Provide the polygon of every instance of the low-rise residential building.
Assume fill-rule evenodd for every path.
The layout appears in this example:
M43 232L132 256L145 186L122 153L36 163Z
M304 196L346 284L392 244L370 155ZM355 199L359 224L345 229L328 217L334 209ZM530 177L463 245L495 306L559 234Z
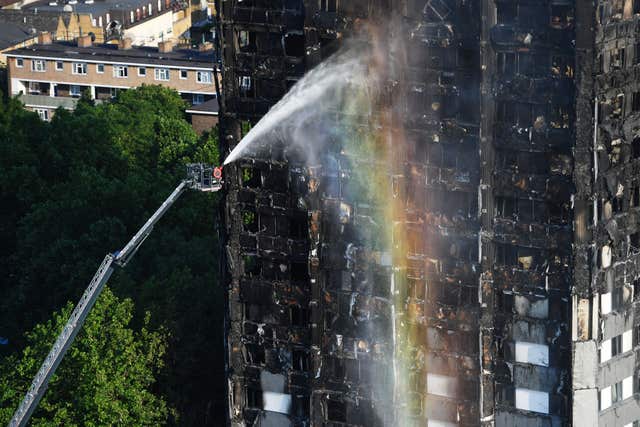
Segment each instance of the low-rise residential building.
M144 47L133 47L130 40L122 40L118 45L108 44L94 45L91 40L89 35L78 38L78 43L58 42L47 42L7 52L9 95L20 96L26 108L37 112L44 119L49 121L58 107L72 109L80 96L85 92L92 98L98 101L114 98L119 91L147 84L157 84L175 89L189 105L188 113L199 129L209 128L217 123L217 93L214 79L217 74L214 69L217 63L213 51L173 50L171 42L161 42L158 48ZM210 110L195 107L200 105L208 105Z

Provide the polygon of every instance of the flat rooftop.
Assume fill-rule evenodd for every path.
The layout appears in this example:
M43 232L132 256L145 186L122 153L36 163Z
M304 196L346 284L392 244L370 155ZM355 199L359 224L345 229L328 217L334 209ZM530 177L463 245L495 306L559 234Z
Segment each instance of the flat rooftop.
M56 12L60 13L67 12L63 9L67 6L71 8L73 13L86 14L91 14L95 17L118 11L127 12L143 6L147 6L151 3L155 13L157 6L157 1L153 0L95 0L86 4L86 0L77 0L77 3L71 4L64 1L58 1L54 6L51 1L44 0L24 6L23 10L33 11L37 9L38 12ZM163 12L170 10L170 8L165 8L165 4L163 0L162 5ZM119 17L113 16L114 19L119 19Z
M192 67L213 69L216 64L216 54L212 51L199 52L195 50L179 49L166 53L160 53L156 47L133 47L126 50L120 49L114 44L99 44L88 47L78 47L76 43L55 41L51 44L37 44L23 48L15 49L6 53L9 55L31 57L40 57L83 61L130 64L160 65L178 67Z

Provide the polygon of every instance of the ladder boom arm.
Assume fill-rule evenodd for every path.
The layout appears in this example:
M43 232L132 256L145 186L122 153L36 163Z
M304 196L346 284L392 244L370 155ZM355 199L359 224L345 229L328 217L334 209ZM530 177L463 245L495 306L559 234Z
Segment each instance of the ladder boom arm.
M113 255L108 254L103 261L67 322L33 380L29 389L9 424L9 427L21 427L25 426L45 392L49 381L81 327L103 288L113 272L113 265L114 259Z
M61 333L58 337L45 360L41 366L23 400L9 423L9 427L21 427L25 426L45 392L49 381L70 346L73 342L78 332L82 327L88 314L114 270L115 266L123 267L129 262L140 246L152 231L153 227L187 188L196 188L202 191L218 191L219 184L211 190L202 187L192 179L188 179L181 182L172 193L140 229L121 251L106 256L74 310Z

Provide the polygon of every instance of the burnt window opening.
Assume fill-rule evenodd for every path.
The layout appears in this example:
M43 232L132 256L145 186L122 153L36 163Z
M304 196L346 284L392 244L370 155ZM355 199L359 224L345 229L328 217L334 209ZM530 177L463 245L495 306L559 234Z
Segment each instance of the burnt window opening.
M327 402L327 420L335 422L347 422L346 411L346 402L334 400L330 398Z
M238 79L239 94L243 97L254 97L255 93L251 76L239 76Z
M255 168L247 167L242 167L241 174L240 173L241 179L241 183L242 187L247 188L251 188L255 189L260 188L261 184L260 170Z
M514 2L503 2L496 4L497 12L497 24L503 24L507 25L515 23L517 15L517 4Z
M310 368L310 359L309 355L306 351L302 350L293 350L292 355L292 367L294 370L307 372Z
M258 388L254 387L247 387L245 392L246 400L246 406L250 408L256 408L262 410L263 408L263 395L262 391Z
M615 286L612 291L612 295L611 306L613 311L618 312L622 311L625 307L624 294L624 286Z
M547 9L546 5L534 4L526 4L520 3L518 6L518 22L521 26L530 28L543 27L548 25L549 19L548 9Z
M640 64L640 43L636 43L634 46L634 53L633 64L635 65ZM636 0L639 1L640 1L640 0Z
M546 54L523 52L518 54L518 73L530 77L543 77L548 74L550 57Z
M516 71L516 54L509 52L499 52L497 55L497 69L498 75L505 77L513 76Z
M245 344L246 354L248 364L259 365L263 365L265 362L265 351L264 347L259 345L253 344Z
M296 417L303 418L308 418L310 414L310 399L308 395L293 395L293 412Z
M471 49L460 48L458 51L458 66L464 68L473 68L477 61L476 54L475 50Z
M300 57L305 55L305 40L304 35L292 34L286 34L284 38L285 54L288 56Z
M640 111L640 92L633 92L632 97L632 110L633 112L637 112Z
M260 261L258 257L254 255L243 255L244 274L249 277L256 277L260 276L261 272L261 265Z
M572 6L564 5L551 5L551 19L550 23L552 28L559 29L563 29L571 27L573 23L573 10Z
M254 233L258 232L258 222L256 212L253 210L248 209L242 211L241 216L242 214L242 220L243 230L247 232Z
M501 313L512 313L514 306L514 298L513 294L507 294L501 291L497 291L495 300L496 310Z
M306 282L309 278L308 267L307 263L301 262L291 262L291 280L298 282Z
M640 0L633 0L633 14L640 14Z
M622 353L622 335L617 335L611 339L611 356L614 357Z
M633 282L633 300L635 301L640 300L640 278L636 278Z
M635 159L640 158L640 137L635 137L632 141L632 157Z
M629 237L629 243L632 248L636 250L640 249L640 232L635 232L637 233L630 234Z
M636 184L631 188L630 207L639 207L640 205L640 185Z
M307 327L309 322L309 309L301 307L297 305L293 305L289 307L289 314L290 322L292 326L303 327Z
M330 12L337 12L338 4L338 0L319 0L320 2L320 9L321 11Z
M238 44L240 52L245 53L251 53L256 52L256 36L255 32L244 30L240 30L242 31L238 31Z
M290 218L290 224L289 228L290 232L290 237L293 239L304 239L308 237L308 220L306 215L297 215Z
M533 248L503 244L496 244L496 261L498 265L516 267L525 270L535 270L544 262L545 258L541 250Z
M549 112L550 126L557 129L564 129L569 128L570 124L570 120L571 116L570 107L566 106L553 104L551 107Z
M517 213L516 202L516 198L510 197L497 197L494 204L495 208L495 215L500 218L509 219L514 219Z
M625 68L625 48L615 48L610 51L610 55L609 68L611 70L620 70Z
M574 70L573 61L572 57L564 55L553 55L551 61L551 68L553 75L560 77L564 77L573 78L574 74Z

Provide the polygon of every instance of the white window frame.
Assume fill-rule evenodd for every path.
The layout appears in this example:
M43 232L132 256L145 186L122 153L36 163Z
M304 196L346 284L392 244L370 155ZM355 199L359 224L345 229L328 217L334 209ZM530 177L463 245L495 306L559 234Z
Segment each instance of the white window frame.
M24 66L24 59L22 58L16 58L16 67L19 68L23 68Z
M137 74L140 77L146 77L146 67L138 67Z
M208 71L197 71L196 75L196 79L198 83L204 84L208 84L208 85L212 84L212 73ZM206 78L202 77L206 76Z
M33 110L37 113L41 120L45 121L49 121L49 109L37 108Z
M170 76L170 72L168 68L156 68L154 71L154 77L156 81L169 81Z
M180 79L184 79L183 80L188 78L188 70L181 69L179 72ZM184 77L183 75L184 72Z
M113 68L113 76L117 78L128 78L128 66L126 65L114 65Z
M96 73L101 74L103 74L105 70L105 64L96 64Z
M32 59L31 63L32 65L31 70L34 72L46 72L46 62L45 60L37 59Z
M119 90L120 89L116 88L111 87L110 90L110 94L111 98L113 98L117 97Z
M74 62L72 65L72 74L77 75L87 75L88 69L87 63L81 62Z
M55 70L58 71L63 71L64 69L64 61L56 61Z
M203 103L204 103L204 95L202 94L192 94L192 105L199 105ZM197 102L196 100L197 97Z
M82 90L80 85L70 85L69 88L69 94L74 97L76 96L79 97L82 95ZM75 88L79 89L76 91L73 89Z

